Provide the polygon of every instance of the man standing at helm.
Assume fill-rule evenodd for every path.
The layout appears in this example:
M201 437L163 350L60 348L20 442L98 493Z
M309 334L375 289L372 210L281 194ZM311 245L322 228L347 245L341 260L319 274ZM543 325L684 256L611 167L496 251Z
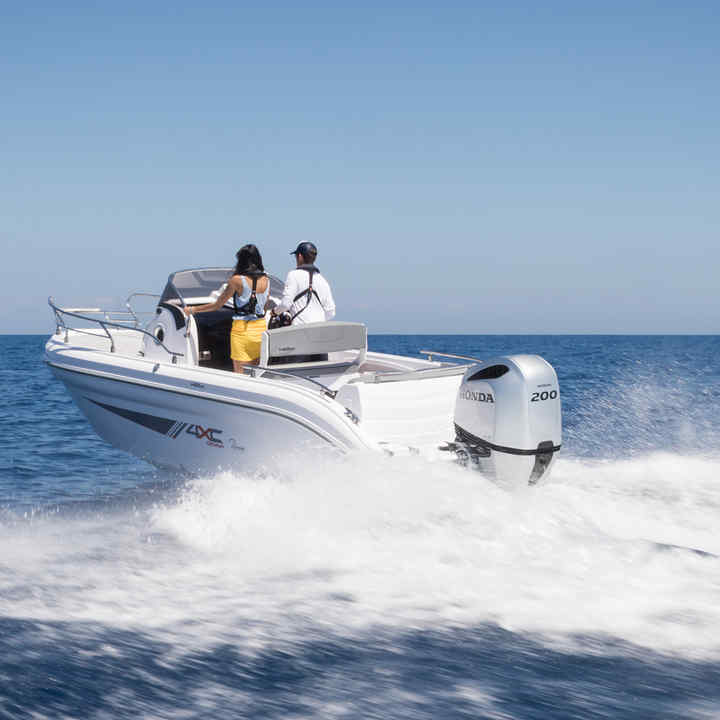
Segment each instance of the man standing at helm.
M301 242L291 254L295 256L297 268L288 273L284 288L282 300L273 310L273 314L289 313L293 325L327 321L335 317L335 303L328 283L314 264L317 256L317 247L311 242Z

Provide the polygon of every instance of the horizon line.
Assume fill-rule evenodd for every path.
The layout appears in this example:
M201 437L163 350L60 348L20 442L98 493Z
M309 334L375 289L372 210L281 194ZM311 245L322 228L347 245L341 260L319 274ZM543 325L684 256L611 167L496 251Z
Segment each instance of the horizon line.
M716 332L682 332L678 331L658 332L603 332L599 331L585 332L527 332L513 331L503 333L499 332L475 333L431 332L427 331L419 332L392 332L384 331L372 332L368 331L368 336L415 336L422 337L429 336L479 337L532 336L576 336L585 337L589 336L610 337L664 337L668 336L689 337L711 337L720 335L720 331ZM0 336L19 336L34 337L45 336L49 337L55 334L54 332L20 331L10 332L0 331Z

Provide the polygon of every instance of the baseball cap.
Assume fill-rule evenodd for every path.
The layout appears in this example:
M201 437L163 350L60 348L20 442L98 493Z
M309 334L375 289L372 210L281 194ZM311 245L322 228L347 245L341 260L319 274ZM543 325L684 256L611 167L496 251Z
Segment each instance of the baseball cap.
M305 258L309 254L313 253L317 255L317 248L313 243L309 242L301 242L296 249L290 252L291 256L292 255L302 254Z

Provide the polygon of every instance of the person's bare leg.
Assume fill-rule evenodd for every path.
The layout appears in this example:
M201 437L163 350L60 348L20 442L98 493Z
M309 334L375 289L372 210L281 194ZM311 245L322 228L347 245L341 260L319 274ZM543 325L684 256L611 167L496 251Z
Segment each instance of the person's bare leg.
M233 371L236 373L244 373L246 369L248 369L259 364L259 359L248 362L242 362L233 360Z

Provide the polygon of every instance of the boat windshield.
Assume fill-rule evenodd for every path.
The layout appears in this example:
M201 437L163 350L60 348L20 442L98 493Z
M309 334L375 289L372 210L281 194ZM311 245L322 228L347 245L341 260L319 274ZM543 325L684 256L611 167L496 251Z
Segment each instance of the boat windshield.
M159 302L183 302L188 304L198 300L205 300L215 291L225 284L233 272L233 268L203 268L178 271L170 275ZM284 284L279 278L269 275L270 283L270 294L277 297L282 295Z

